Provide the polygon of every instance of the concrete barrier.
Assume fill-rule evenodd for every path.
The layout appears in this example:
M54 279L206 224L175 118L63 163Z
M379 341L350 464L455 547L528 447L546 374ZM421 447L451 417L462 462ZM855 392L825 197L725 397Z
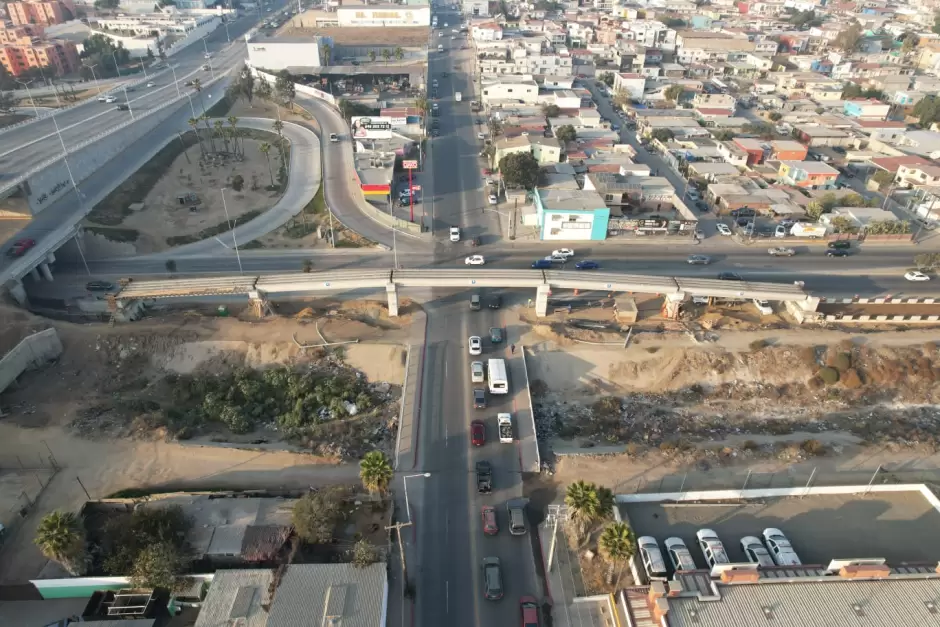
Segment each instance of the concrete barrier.
M59 357L63 349L56 330L52 328L32 334L21 341L0 360L0 392L2 392L26 370L40 367L46 363Z

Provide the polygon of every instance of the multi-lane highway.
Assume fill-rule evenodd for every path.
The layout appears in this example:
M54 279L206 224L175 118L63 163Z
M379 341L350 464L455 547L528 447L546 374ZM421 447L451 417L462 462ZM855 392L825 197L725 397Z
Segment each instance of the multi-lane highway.
M206 45L195 43L168 59L167 64L174 66L172 71L166 66L152 70L154 86L148 88L144 82L126 93L126 98L130 111L117 110L116 103L102 103L94 99L51 116L9 131L0 136L0 190L46 160L63 154L62 141L69 150L88 139L106 131L134 116L142 115L178 97L180 93L193 93L192 88L184 86L187 81L197 78L204 83L218 72L224 72L245 59L245 45L242 36L254 23L254 17L243 17L229 25L229 35L234 43L227 44L225 27L218 28L206 38ZM112 92L119 102L126 102L124 89L114 88ZM202 114L199 98L194 94L193 113ZM143 79L143 75L134 75L126 81L130 83ZM211 71L204 71L200 68L207 63L211 65ZM212 57L207 61L204 57L207 48ZM56 125L61 135L61 142L56 132ZM173 71L179 83L173 81Z

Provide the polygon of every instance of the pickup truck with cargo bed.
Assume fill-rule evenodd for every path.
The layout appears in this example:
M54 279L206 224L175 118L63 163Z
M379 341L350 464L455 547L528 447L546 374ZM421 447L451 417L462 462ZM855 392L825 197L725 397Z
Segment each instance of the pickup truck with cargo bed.
M492 490L492 468L489 462L484 461L476 462L476 479L478 492L482 494L489 494Z

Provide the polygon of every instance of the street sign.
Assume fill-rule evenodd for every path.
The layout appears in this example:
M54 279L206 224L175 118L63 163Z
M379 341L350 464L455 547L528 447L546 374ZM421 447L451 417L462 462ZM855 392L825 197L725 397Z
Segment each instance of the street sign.
M418 160L403 160L403 168L410 170L414 169L418 169Z
M413 185L411 188L412 190L417 191L421 191L421 186L419 185Z

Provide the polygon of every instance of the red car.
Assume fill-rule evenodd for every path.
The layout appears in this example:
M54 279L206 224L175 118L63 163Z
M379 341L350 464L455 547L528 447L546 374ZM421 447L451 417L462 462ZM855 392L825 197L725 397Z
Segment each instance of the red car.
M539 627L538 610L538 605L536 599L530 596L520 598L520 603L522 618L522 627Z
M482 169L482 173L484 176L488 176L492 175L492 170L487 168L483 168L485 169Z
M19 257L21 256L30 249L35 246L36 242L32 239L21 239L14 242L12 248L8 251L8 255L12 257Z
M485 428L485 424L480 420L475 420L471 422L471 441L474 446L482 446L485 442L486 437Z
M486 535L496 535L498 532L498 526L495 507L491 506L483 506L481 512L482 516L483 530Z

